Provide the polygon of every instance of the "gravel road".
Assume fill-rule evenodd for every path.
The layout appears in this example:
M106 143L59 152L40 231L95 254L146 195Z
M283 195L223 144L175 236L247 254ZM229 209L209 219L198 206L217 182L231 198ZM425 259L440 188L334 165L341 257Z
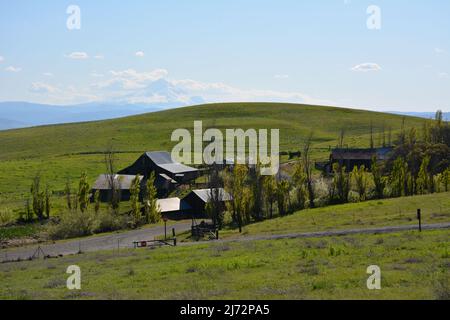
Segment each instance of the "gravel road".
M22 259L27 259L32 256L40 246L44 253L52 256L74 254L80 251L84 252L88 252L104 250L110 250L119 248L132 248L134 241L152 240L158 236L164 235L164 226L141 229L118 233L114 233L106 235L102 235L81 239L62 241L49 244L43 244L24 247L4 249L0 251L0 261ZM171 236L172 228L178 233L191 229L191 221L188 222L180 222L167 226L167 230L168 236Z

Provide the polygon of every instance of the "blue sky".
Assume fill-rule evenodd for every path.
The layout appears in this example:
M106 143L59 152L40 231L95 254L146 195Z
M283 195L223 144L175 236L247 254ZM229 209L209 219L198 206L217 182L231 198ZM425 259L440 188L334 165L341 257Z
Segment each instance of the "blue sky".
M113 1L109 0L69 1L12 1L0 0L0 101L25 101L55 104L71 104L95 101L138 103L153 103L168 102L188 104L221 101L280 101L335 105L377 110L420 111L450 110L450 2L439 0L430 1L392 0L383 1L331 0L312 1L216 0ZM69 30L66 26L68 5L78 5L81 11L81 30ZM369 30L366 22L370 15L366 11L371 4L381 9L381 30Z

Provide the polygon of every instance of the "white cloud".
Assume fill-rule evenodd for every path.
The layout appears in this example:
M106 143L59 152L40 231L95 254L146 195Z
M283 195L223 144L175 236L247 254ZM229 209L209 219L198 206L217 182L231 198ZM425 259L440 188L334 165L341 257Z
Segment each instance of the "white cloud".
M63 86L54 86L47 83L41 82L34 82L31 84L30 91L38 96L36 97L41 97L42 103L61 104L73 104L89 102L98 101L99 99L96 95L92 93L85 89L79 89L73 86L61 87Z
M76 60L82 60L90 58L86 52L73 52L65 57Z
M325 100L317 99L303 93L297 92L285 92L269 90L259 90L255 89L251 90L237 88L220 82L202 82L190 79L167 79L168 73L166 69L158 69L147 72L139 72L133 69L128 69L121 71L111 71L109 79L91 85L92 90L106 100L113 100L131 103L164 103L194 104L206 102L254 102L258 101L279 102L292 102L314 104L328 104L332 106L333 102Z
M132 90L143 89L150 83L163 78L168 74L167 70L163 69L158 69L148 72L138 72L133 69L128 69L121 71L109 71L112 76L109 80L100 83L94 84L94 87L101 88L112 88L118 90Z
M2 56L0 56L0 63L4 61L4 57Z
M135 54L135 56L140 57L144 57L145 55L146 54L142 51L137 51Z
M22 69L19 67L10 66L6 68L5 67L5 71L12 72L16 73L21 71Z
M434 49L434 50L436 54L441 54L445 53L445 50L441 48L437 47Z
M438 77L442 79L448 79L450 78L449 74L445 72L442 72L438 74Z
M285 79L289 78L289 75L285 74L278 74L273 77L276 79Z
M105 58L104 57L103 55L95 55L94 58L95 59L101 60Z
M49 72L47 72L43 73L44 76L49 77L53 77L54 76L53 73Z
M158 69L142 72L132 69L113 70L106 74L98 73L94 70L90 74L94 81L90 86L82 88L55 86L40 82L32 83L31 91L45 99L46 103L65 104L85 103L94 101L144 104L165 103L178 106L217 102L286 102L325 105L337 105L334 102L313 97L301 92L249 89L243 89L219 82L204 82L191 79L169 79L167 69Z
M31 86L31 91L37 93L54 93L58 91L58 89L46 83L40 82L33 82Z
M352 71L361 72L380 71L381 69L381 68L378 64L374 63L361 63L363 64L359 64L351 68Z

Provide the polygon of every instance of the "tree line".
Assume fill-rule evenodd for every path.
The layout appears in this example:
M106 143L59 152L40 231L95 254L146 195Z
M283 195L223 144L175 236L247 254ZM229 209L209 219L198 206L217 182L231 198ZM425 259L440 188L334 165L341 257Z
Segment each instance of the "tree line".
M211 200L207 207L207 212L215 224L220 228L225 224L225 212L230 214L232 224L242 231L242 227L250 222L273 218L275 214L281 217L303 209L342 203L366 201L367 200L406 196L448 191L450 176L450 131L448 123L442 120L442 112L438 111L434 122L426 121L423 126L421 138L414 127L407 131L403 122L391 155L387 161L379 161L375 156L372 160L370 170L363 165L347 170L344 164L337 162L333 164L331 174L313 174L313 163L311 159L311 150L312 132L304 144L300 160L296 163L290 176L284 175L280 173L276 176L260 176L258 166L235 165L231 170L221 170L215 165L210 167L208 177L208 186ZM224 207L221 203L221 199L213 191L223 186L233 199ZM344 134L342 130L338 140L340 146L344 145ZM373 131L371 130L371 148L373 148ZM391 137L389 132L389 144L391 144ZM387 143L383 137L383 146Z

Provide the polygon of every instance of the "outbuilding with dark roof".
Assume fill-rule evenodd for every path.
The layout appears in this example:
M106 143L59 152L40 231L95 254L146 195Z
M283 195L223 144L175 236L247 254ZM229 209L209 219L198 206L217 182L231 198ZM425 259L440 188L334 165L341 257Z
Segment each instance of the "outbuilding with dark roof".
M141 174L147 179L153 171L156 177L160 174L169 177L178 183L187 183L197 178L198 174L198 169L184 165L173 160L170 153L163 151L156 152L146 152L137 159L135 163L118 173L123 174L132 175Z
M191 208L191 212L193 216L197 217L201 217L206 216L206 204L211 201L211 189L200 189L196 190L193 190L186 196L181 200L188 204ZM224 190L223 188L219 188L219 197L222 204L225 209L225 204L232 199L231 195Z
M366 149L360 148L337 148L332 150L330 157L330 165L334 163L339 163L344 166L345 166L347 171L353 170L354 166L360 167L360 166L364 165L367 169L371 169L372 160L374 157L379 161L383 161L388 159L390 153L393 149L389 147L382 148L370 148ZM331 166L329 168L331 171Z
M109 201L111 197L112 193L112 184L116 190L119 190L121 197L121 201L128 201L130 198L130 189L135 176L131 175L126 175L118 174L112 175L106 174L102 174L98 176L98 177L93 186L91 191L93 196L97 190L99 191L100 201L105 202ZM143 176L140 176L141 193L143 189L144 183Z

